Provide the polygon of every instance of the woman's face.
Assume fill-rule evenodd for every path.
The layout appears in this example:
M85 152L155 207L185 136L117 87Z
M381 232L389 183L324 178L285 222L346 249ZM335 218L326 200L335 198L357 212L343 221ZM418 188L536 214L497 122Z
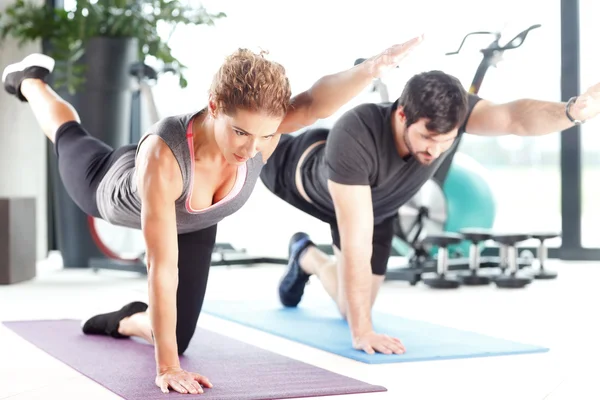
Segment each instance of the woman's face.
M228 116L221 112L217 112L214 118L214 130L216 142L227 161L231 164L241 164L252 158L259 152L269 155L276 144L276 133L283 119L265 115L259 112L252 112L244 110L238 110L233 117Z

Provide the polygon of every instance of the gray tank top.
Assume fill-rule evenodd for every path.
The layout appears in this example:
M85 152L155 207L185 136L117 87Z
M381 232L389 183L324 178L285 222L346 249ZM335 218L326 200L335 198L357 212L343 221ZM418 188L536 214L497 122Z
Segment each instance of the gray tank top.
M153 125L147 134L141 139L140 144L148 135L155 134L162 138L174 154L181 170L183 181L183 192L175 202L177 227L177 233L187 233L207 228L216 224L226 217L236 212L246 203L254 188L264 165L261 152L239 167L234 187L224 199L203 210L192 210L190 198L194 179L193 137L191 133L191 122L198 113L189 113L166 118ZM97 206L102 218L112 224L141 230L141 200L138 193L135 169L136 148L132 146L131 150L119 157L109 169L99 184L96 195Z

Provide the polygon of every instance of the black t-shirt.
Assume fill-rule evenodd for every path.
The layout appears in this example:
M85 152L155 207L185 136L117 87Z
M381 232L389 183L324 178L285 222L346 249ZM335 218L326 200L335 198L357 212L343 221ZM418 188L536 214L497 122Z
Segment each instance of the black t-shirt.
M458 139L465 131L466 124L472 110L480 98L469 94L468 115L464 123L459 129L457 138L451 147L430 165L423 165L413 157L402 158L397 151L391 124L393 113L398 102L379 104L362 104L343 114L330 131L325 146L320 146L305 159L302 169L304 189L313 202L315 207L327 215L335 217L334 207L327 185L328 179L340 184L351 185L370 185L373 205L374 223L378 224L397 213L399 208L414 196L427 180L431 178L451 151L457 146Z

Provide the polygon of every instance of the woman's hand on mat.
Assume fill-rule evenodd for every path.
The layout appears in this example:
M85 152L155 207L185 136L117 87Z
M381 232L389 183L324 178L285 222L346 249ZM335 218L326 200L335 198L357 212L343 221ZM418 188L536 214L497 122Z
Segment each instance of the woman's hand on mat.
M164 370L158 373L155 381L157 386L159 386L162 392L167 393L169 392L169 387L180 393L187 394L187 393L194 394L204 393L202 386L210 388L213 387L207 377L201 375L193 372L189 372L177 367Z
M372 331L358 337L354 338L353 343L355 349L362 350L369 354L373 354L377 352L385 354L403 354L405 351L405 347L399 339L383 334L379 334L373 331Z

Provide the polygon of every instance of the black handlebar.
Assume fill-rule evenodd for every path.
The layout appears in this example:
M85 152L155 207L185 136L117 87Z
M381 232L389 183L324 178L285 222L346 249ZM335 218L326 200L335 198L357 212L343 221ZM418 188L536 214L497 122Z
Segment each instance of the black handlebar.
M536 24L531 26L517 35L512 39L506 45L502 47L502 50L505 50L512 49L520 47L525 40L529 32L534 29L541 27L541 25L540 24Z
M474 35L494 35L496 39L484 50L503 51L517 48L521 46L525 40L529 32L534 29L541 27L540 23L531 26L517 35L512 39L504 46L499 46L499 41L501 37L501 32L487 32L483 31L473 32L466 34L457 50L453 52L446 53L446 55L454 55L459 53L465 42L468 37Z
M478 31L469 33L464 36L460 45L456 51L446 53L446 55L454 55L458 54L469 36L480 35L492 35L495 37L491 44L487 48L482 50L487 52L494 51L502 51L514 49L520 47L524 42L529 32L542 26L539 24L535 24L522 31L513 38L504 46L500 46L499 43L501 36L501 32ZM354 66L358 65L367 60L364 58L359 58L354 61Z
M463 46L469 36L480 35L495 35L496 39L495 37L494 43L497 43L501 36L502 35L498 32L493 32L480 31L476 32L472 32L465 35L459 47L456 51L446 53L446 55L454 55L459 53Z

